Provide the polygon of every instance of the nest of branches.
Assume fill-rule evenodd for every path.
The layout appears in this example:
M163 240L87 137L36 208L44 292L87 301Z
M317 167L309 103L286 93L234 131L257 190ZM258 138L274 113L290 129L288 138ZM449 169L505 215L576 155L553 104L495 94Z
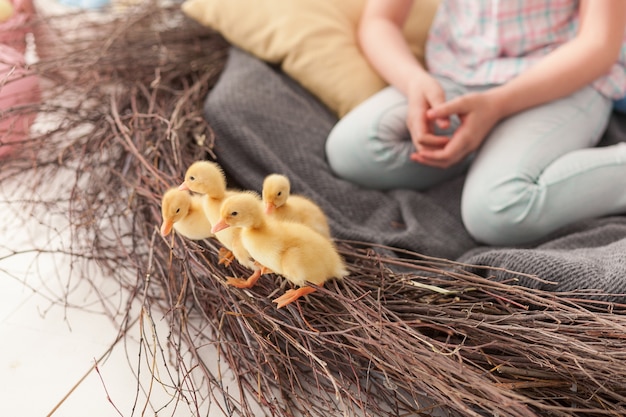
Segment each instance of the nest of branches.
M332 281L305 299L279 310L270 301L288 285L279 275L266 275L249 291L226 286L226 276L245 276L250 272L238 265L217 265L219 244L212 240L193 242L176 235L163 238L159 233L161 196L166 189L181 182L184 171L196 159L217 159L212 150L215 137L202 116L202 104L224 65L229 45L217 34L186 19L176 6L150 4L98 22L75 16L40 19L32 24L39 30L53 31L55 41L46 41L40 60L27 69L42 79L43 99L39 104L8 111L37 111L38 119L31 138L20 144L20 156L4 163L0 180L35 171L40 181L62 171L70 172L66 196L77 255L94 260L113 279L117 279L151 311L160 311L170 322L169 349L179 375L171 375L180 399L196 416L202 404L210 403L228 415L307 416L351 415L390 416L422 415L579 416L626 414L626 306L587 301L578 294L550 293L518 287L514 281L497 283L474 275L466 265L395 250L396 258L366 242L336 241L351 274L343 281ZM73 33L63 21L83 19ZM191 354L191 363L183 364L183 352ZM236 389L228 388L225 374L234 381ZM212 357L203 353L209 346L215 349Z

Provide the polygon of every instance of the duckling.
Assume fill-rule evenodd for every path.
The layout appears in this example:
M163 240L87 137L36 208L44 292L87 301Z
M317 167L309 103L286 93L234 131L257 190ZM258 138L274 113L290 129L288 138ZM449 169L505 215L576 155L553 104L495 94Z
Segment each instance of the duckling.
M223 202L219 221L214 224L212 231L216 233L227 228L241 228L241 241L252 257L262 265L283 276L300 288L289 290L273 301L280 309L304 295L314 292L315 288L307 285L307 282L320 285L332 278L341 279L349 274L343 261L332 241L302 223L284 221L268 216L264 213L262 201L254 193L243 193L238 195L229 197Z
M200 240L214 236L211 230L211 225L206 216L202 207L202 199L200 195L191 193L187 191L182 191L175 188L171 188L165 192L162 198L161 210L162 216L161 235L166 236L171 232L172 228L183 236L193 240Z
M241 192L227 189L226 178L222 168L216 163L209 161L196 161L187 168L184 182L179 186L179 190L189 190L204 195L203 202L203 210L210 224L214 224L220 219L220 207L225 198ZM251 287L266 270L253 260L245 248L239 242L240 230L232 229L214 233L215 237L224 247L220 252L220 259L218 263L228 265L235 259L244 266L254 271L252 275L246 279L234 278L227 278L227 284L242 288Z
M327 219L321 208L311 200L301 195L290 194L290 182L287 176L276 174L270 174L264 179L262 193L262 197L265 204L266 213L279 219L302 223L314 229L324 236L330 238L331 234Z
M220 166L216 163L209 161L197 161L190 165L187 169L184 182L179 186L179 190L189 190L204 195L203 200L203 210L209 222L213 224L219 220L219 211L222 201L228 196L237 193L232 190L227 190L225 174ZM227 231L216 235L217 240L225 247L220 251L220 264L229 265L235 257L232 251L233 231Z

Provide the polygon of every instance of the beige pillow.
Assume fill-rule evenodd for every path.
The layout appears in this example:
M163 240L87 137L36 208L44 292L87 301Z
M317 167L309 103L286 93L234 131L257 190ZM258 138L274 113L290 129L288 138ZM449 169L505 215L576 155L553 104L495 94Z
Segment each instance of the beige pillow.
M316 96L340 117L365 99L386 85L370 66L359 49L356 38L356 27L366 0L187 0L181 5L184 13L195 20L218 31L231 43L266 61L280 65L284 71ZM405 34L416 56L423 62L425 39L439 0L420 0L416 2L405 28Z

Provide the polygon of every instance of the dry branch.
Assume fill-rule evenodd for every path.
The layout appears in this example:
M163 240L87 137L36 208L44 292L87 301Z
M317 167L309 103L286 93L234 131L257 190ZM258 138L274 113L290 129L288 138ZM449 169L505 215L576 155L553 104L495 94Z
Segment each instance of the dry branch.
M329 416L339 411L346 415L393 416L447 414L468 416L591 415L626 415L626 306L587 301L582 294L557 294L517 287L514 282L494 282L471 273L469 266L404 251L397 258L366 242L337 242L352 272L343 282L334 281L297 303L278 311L270 300L286 283L274 274L263 277L251 291L226 286L225 277L249 274L237 264L226 268L216 263L219 244L213 241L192 242L178 236L163 238L158 234L160 198L165 189L180 182L184 170L194 159L215 159L212 149L216 139L202 116L202 103L223 67L229 45L217 34L185 19L176 7L148 6L130 11L106 22L95 22L73 34L54 32L68 16L36 22L38 30L52 31L61 42L42 42L41 60L30 68L44 80L44 101L37 108L41 126L22 147L21 156L3 164L0 180L36 170L40 178L66 171L72 172L67 199L77 254L95 260L112 279L118 279L149 310L162 312L170 322L171 380L194 414L208 397L228 415L252 416L260 405L268 416ZM228 391L222 370L209 361L225 363L235 377L239 392ZM216 346L219 358L203 357L204 346ZM187 349L193 357L191 366L184 357ZM202 383L190 377L199 373Z

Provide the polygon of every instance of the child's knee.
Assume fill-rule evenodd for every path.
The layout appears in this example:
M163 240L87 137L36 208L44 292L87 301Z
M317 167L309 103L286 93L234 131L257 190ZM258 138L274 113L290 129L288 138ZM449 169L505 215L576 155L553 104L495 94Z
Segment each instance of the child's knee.
M535 207L537 202L538 194L532 185L522 180L491 187L481 187L477 189L464 191L461 209L463 222L470 235L476 240L484 244L498 246L506 246L527 243L540 237L543 233L539 222L534 219L536 212Z
M329 135L325 144L326 156L327 161L333 173L341 178L352 181L358 176L355 167L359 166L354 162L355 152L351 149L353 145L351 144L352 138L351 139L345 130L336 127Z
M477 199L473 199L465 202L462 206L462 217L464 226L470 235L477 241L483 244L498 246L511 244L512 239L517 233L518 226L500 212L494 212L484 201Z

